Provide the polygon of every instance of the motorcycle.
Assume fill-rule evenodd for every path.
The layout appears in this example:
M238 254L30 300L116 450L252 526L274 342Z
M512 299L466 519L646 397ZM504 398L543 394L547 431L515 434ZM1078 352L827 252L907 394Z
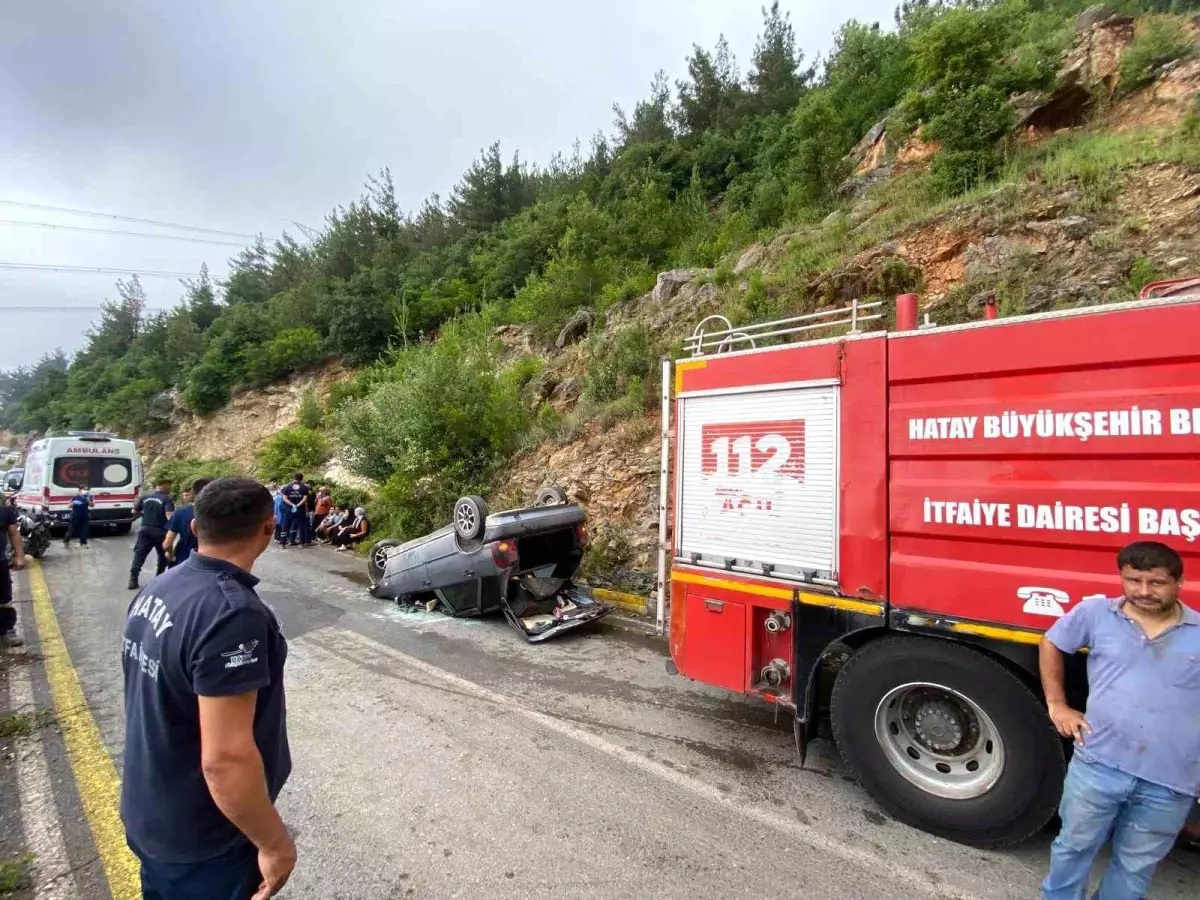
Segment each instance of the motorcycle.
M17 516L17 523L20 531L25 552L30 556L40 559L49 548L51 541L49 515L43 511L38 511L33 514L22 512ZM10 565L14 556L14 551L10 541L6 541L6 554Z

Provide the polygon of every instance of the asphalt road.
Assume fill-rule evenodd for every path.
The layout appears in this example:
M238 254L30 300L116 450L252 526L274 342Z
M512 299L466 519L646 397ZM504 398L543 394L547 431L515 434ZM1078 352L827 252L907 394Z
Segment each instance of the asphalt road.
M661 641L608 623L543 644L529 646L500 619L454 620L435 613L410 613L366 595L363 562L324 548L272 550L259 561L260 594L278 613L291 646L286 677L294 773L279 803L295 834L301 859L285 897L304 898L780 898L1033 898L1044 870L1049 835L1014 850L985 852L949 843L891 821L849 777L828 742L816 741L802 770L796 760L789 724L756 703L666 674ZM131 592L125 588L133 538L94 538L91 550L52 548L42 567L61 630L105 746L119 763L122 737L119 637ZM63 850L84 900L107 893L71 789L69 766L53 729L45 730L49 778L63 821ZM1200 887L1200 857L1184 852L1161 867L1151 898L1195 898ZM45 686L34 678L32 690L45 703Z

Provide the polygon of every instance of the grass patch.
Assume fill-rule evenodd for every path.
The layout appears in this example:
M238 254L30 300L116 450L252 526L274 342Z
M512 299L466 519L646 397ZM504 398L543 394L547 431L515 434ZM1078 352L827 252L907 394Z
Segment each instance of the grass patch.
M1156 76L1160 67L1172 61L1188 58L1196 53L1195 41L1183 17L1171 15L1152 15L1144 18L1138 23L1135 37L1122 56L1120 66L1120 89L1123 94L1128 94L1150 83Z
M29 870L35 859L34 854L28 853L18 859L0 861L0 895L9 894L32 886L32 881Z
M1109 253L1117 251L1121 249L1122 243L1119 232L1115 231L1098 231L1092 235L1090 241L1093 249L1099 253Z
M0 716L0 739L28 735L54 722L54 714L48 710L38 710L33 712L12 713Z
M1144 286L1156 280L1158 276L1156 268L1150 260L1143 256L1138 256L1131 265L1127 278L1127 284L1131 293L1136 297Z

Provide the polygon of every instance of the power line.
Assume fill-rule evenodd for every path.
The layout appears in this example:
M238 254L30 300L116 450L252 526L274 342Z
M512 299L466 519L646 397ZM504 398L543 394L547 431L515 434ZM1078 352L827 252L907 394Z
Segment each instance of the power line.
M17 305L6 305L0 304L0 313L11 312L39 312L54 313L83 311L87 312L103 310L103 306L39 306ZM144 307L145 312L169 311L175 307Z
M195 272L178 272L100 267L88 267L65 265L47 265L0 262L0 269L30 271L46 273L81 274L111 274L135 276L153 278L157 277L170 278L195 278L199 274Z
M111 235L129 236L152 239L242 247L247 245L243 242L229 241L212 238L196 237L190 237L179 235L154 234L111 229L95 228L61 224L0 219L0 225L13 225L17 226L66 230Z
M0 205L43 211L54 212L137 223L167 228L255 240L257 236L247 234L201 227L184 225L164 221L83 210L0 199Z

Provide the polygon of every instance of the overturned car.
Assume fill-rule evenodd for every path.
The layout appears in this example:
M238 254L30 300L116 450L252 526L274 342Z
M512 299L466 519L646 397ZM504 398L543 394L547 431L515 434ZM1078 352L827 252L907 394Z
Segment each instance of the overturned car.
M589 590L572 582L587 544L586 514L558 488L543 488L534 506L491 514L482 498L468 495L455 502L452 524L429 535L407 542L380 540L371 547L368 564L372 596L416 604L436 597L442 610L452 616L479 616L499 610L529 642L539 642L594 621L612 612L612 607L594 600Z

